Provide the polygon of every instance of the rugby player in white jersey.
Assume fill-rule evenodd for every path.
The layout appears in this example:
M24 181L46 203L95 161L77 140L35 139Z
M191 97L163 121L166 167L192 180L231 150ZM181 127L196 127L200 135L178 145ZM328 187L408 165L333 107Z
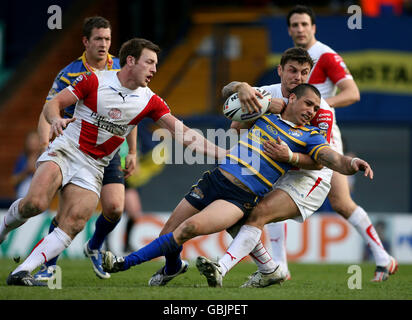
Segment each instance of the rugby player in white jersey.
M311 8L304 6L296 6L287 15L288 32L296 46L307 50L315 63L307 82L314 85L320 90L322 96L332 108L334 114L334 108L346 107L360 100L360 94L357 86L343 60L335 51L328 46L316 40L315 35L316 31L315 16ZM397 261L387 253L366 211L360 206L354 202L351 196L347 177L334 171L331 182L331 187L328 197L333 210L346 219L359 233L372 251L377 266L372 281L379 282L386 280L397 271L398 265ZM287 266L285 241L285 226L281 224L268 226L270 238L279 240L272 243L274 257L281 258L281 265ZM331 144L334 150L343 154L343 147L340 131L334 115L334 123L331 138ZM340 93L336 94L338 88Z
M226 151L218 147L193 130L187 127L171 114L165 102L147 87L150 81L157 71L157 67L159 47L148 40L136 38L125 42L120 49L119 56L121 68L120 72L110 71L98 73L87 73L81 76L70 86L64 89L44 106L43 113L46 119L50 123L52 132L57 136L50 146L38 159L38 167L35 173L27 196L17 200L12 204L4 218L0 223L0 244L10 231L19 227L30 218L46 210L57 191L60 190L59 226L39 242L24 262L11 272L7 280L8 285L45 286L44 282L35 280L31 273L38 266L62 252L82 229L97 206L102 184L103 171L122 143L142 118L150 117L160 126L169 130L175 139L194 150L219 159L226 155ZM60 111L71 104L77 104L73 118L61 118ZM77 223L65 223L66 220L72 220Z

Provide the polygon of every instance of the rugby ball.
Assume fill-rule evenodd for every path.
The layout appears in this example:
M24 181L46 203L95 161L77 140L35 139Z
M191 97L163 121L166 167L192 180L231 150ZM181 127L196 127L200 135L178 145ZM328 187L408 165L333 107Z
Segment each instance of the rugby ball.
M261 104L262 108L259 112L249 113L242 111L241 105L237 92L228 97L223 106L223 112L224 116L233 121L238 121L242 122L247 121L251 121L255 120L264 114L267 110L270 104L271 100L271 94L263 89L255 87L255 89L260 92L263 96L263 98L258 98L259 103Z

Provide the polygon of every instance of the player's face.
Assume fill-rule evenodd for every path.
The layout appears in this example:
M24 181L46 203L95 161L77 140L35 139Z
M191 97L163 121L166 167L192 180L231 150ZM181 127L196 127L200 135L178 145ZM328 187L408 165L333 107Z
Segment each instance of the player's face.
M289 118L291 121L297 125L304 125L310 123L310 122L316 114L320 107L320 99L311 89L307 89L304 95L302 95L299 99L292 93L289 99L288 107L286 108L286 112L288 112Z
M138 86L144 87L148 86L149 83L157 71L157 67L156 66L158 62L157 56L156 52L146 48L144 48L141 53L140 57L135 63L132 67L132 73L135 80Z
M315 38L316 26L311 23L310 15L304 13L302 14L295 13L290 17L289 22L290 20L290 25L288 29L288 32L294 42L295 46L300 47L305 49L309 49L315 42Z
M281 82L282 88L285 88L288 93L298 85L307 82L308 77L310 73L311 68L309 63L305 63L301 64L298 61L290 60L283 66L279 65L278 70L279 77L281 78Z
M91 34L90 38L88 39L84 37L83 41L87 53L90 58L96 61L100 61L106 59L110 48L111 42L111 28L93 28Z

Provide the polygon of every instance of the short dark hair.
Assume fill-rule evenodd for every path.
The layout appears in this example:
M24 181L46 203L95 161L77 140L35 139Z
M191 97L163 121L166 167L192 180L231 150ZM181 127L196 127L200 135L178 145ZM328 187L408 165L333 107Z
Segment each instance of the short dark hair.
M316 19L314 11L309 7L302 5L297 5L294 7L288 12L287 17L287 24L289 28L290 26L290 17L294 14L306 14L310 17L312 25L316 24Z
M312 90L320 99L321 97L321 95L319 91L316 87L311 84L305 83L301 84L300 84L293 89L292 89L290 93L294 93L298 99L302 97L306 92L308 90Z
M301 64L308 63L309 63L311 70L314 64L313 60L309 54L305 49L297 47L293 47L295 48L290 48L288 49L282 54L280 64L283 68L289 60L290 61L296 61Z
M83 25L83 29L82 31L84 36L89 40L92 33L92 30L95 28L99 29L100 28L107 28L111 29L111 27L110 22L106 19L100 16L92 16L94 17L89 17L85 18Z
M148 40L140 38L134 38L130 40L129 40L122 44L122 45L119 52L119 56L120 66L122 67L126 64L126 60L128 56L132 56L137 59L139 59L142 51L145 47L146 48L155 52L158 54L160 50L159 46Z

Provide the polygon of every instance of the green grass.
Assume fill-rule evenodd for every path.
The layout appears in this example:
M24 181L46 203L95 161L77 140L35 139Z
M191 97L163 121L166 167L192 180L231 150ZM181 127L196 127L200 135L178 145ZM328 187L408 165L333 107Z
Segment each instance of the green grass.
M175 279L164 287L149 287L147 283L149 278L162 264L160 260L146 263L125 272L113 274L109 280L101 280L96 277L88 260L84 259L75 260L61 259L59 263L62 270L62 289L36 288L7 286L5 282L9 272L15 268L16 264L10 259L0 259L0 300L140 300L310 300L412 300L412 265L401 265L398 273L385 282L381 283L370 283L374 270L374 264L360 264L362 272L362 289L349 289L347 284L349 277L353 274L348 274L349 265L339 264L334 265L326 264L290 264L290 270L292 274L292 280L286 282L281 286L274 286L256 289L244 289L238 288L255 269L254 264L243 262L237 266L224 278L224 288L209 288L204 277L200 275L192 262L187 273Z

